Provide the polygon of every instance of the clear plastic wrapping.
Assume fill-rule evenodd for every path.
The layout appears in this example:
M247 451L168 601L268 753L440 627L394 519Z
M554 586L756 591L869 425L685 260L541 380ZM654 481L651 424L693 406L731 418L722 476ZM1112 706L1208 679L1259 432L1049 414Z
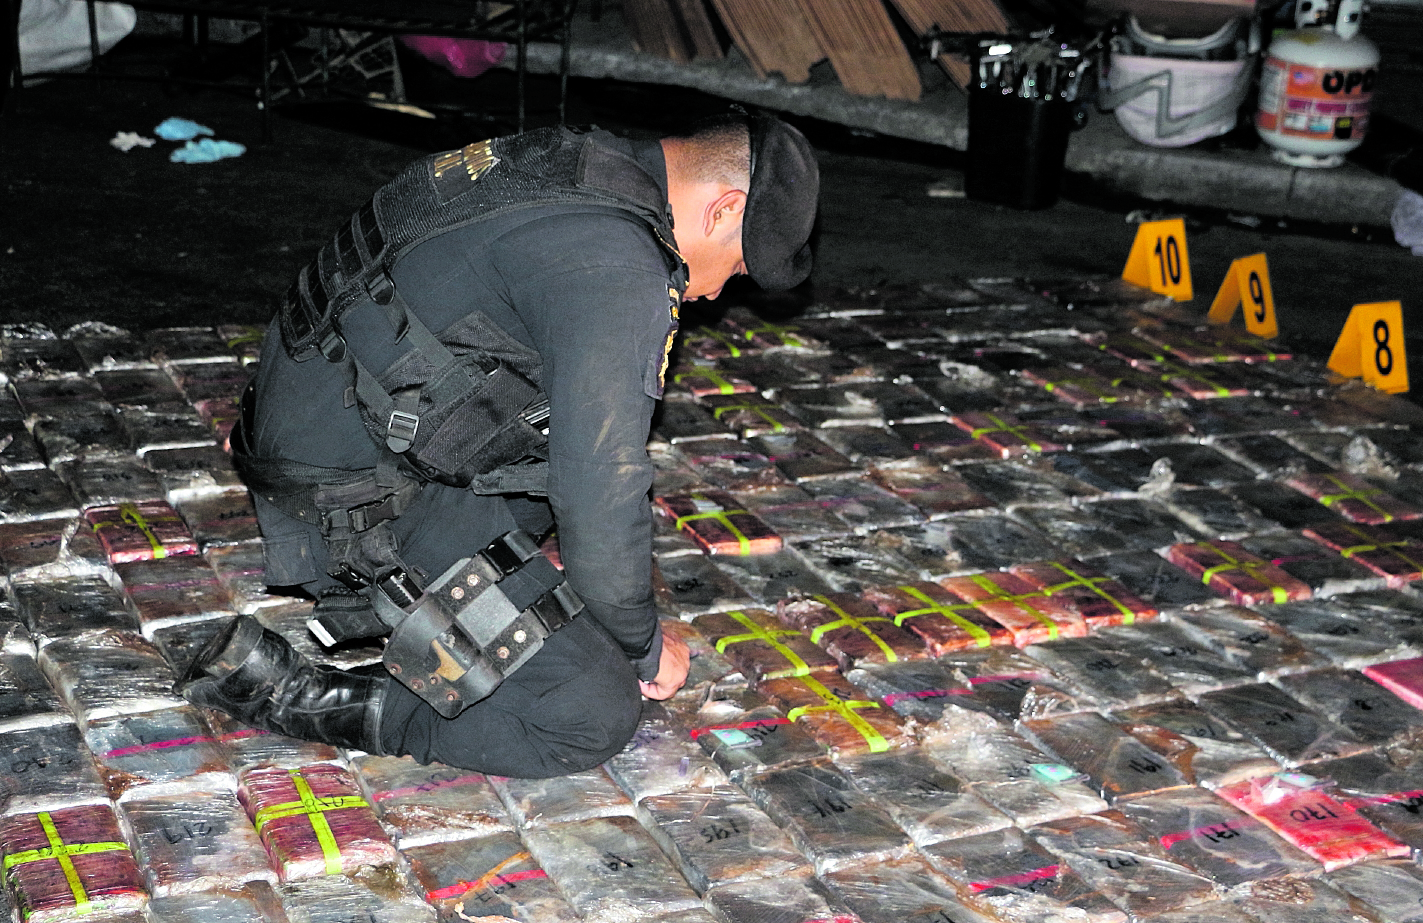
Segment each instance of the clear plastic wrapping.
M714 360L694 358L689 363L681 363L668 370L667 379L673 390L684 391L696 399L719 395L753 394L759 390L753 383L723 372Z
M1166 552L1168 560L1188 573L1198 577L1214 590L1237 604L1244 606L1278 604L1307 599L1313 594L1309 585L1246 550L1236 542L1216 541L1171 546Z
M802 852L814 862L818 874L853 864L893 859L907 855L913 847L904 831L874 799L859 792L845 776L827 762L771 771L742 781L742 786L764 811L769 814Z
M76 519L55 519L0 525L0 565L13 581L56 581L79 576L102 576L110 572L110 564L101 544L85 520Z
M858 790L872 798L889 813L919 847L942 840L974 835L1003 827L1012 821L968 789L964 781L948 772L924 752L908 751L902 753L858 755L841 760L836 765Z
M636 820L630 817L604 817L526 829L524 839L529 851L558 886L575 910L587 919L653 916L702 906L698 897Z
M290 923L346 923L352 919L380 923L435 923L436 914L433 909L407 887L394 869L382 868L347 876L333 875L286 883L279 888L282 907Z
M1103 634L1124 653L1147 662L1185 695L1194 695L1226 686L1250 682L1255 678L1255 672L1236 664L1194 637L1175 621L1160 620L1151 622L1114 627Z
M1372 525L1378 525L1423 517L1423 511L1403 502L1361 476L1339 471L1319 474L1299 474L1286 479L1289 486L1314 499L1350 521Z
M905 562L897 555L882 548L874 541L858 535L837 535L793 542L793 547L810 565L814 572L838 592L858 593L867 587L880 584L901 583L914 579Z
M1043 717L1056 712L1076 710L1075 693L1065 679L1016 648L991 647L986 649L968 649L943 656L937 661L968 687L969 693L953 698L953 706L981 712L1009 723L1025 717Z
M1112 527L1093 516L1091 508L1018 506L1013 513L1033 528L1047 536L1057 544L1059 554L1068 554L1078 557L1092 557L1139 548L1131 533Z
M639 802L638 814L645 828L699 894L704 894L712 886L752 878L776 879L808 870L804 857L774 822L749 798L733 786L698 791L652 796Z
M1087 882L1136 919L1210 900L1216 895L1212 880L1172 860L1163 849L1139 830L1119 811L1110 811L1098 814L1068 818L1035 826L1028 831L1037 842L1059 857Z
M1375 860L1360 863L1336 870L1328 876L1329 883L1363 902L1381 919L1393 923L1420 923L1423 919L1423 873L1415 862L1404 860Z
M848 680L903 716L927 723L936 720L942 713L951 697L968 695L970 689L952 674L948 668L936 661L925 660L890 664L869 664L855 668L847 673Z
M950 919L956 923L988 923L987 918L966 906L955 886L933 869L923 858L912 856L903 859L844 869L826 875L823 882L865 923L933 923Z
M158 450L210 445L215 441L213 431L194 408L185 404L149 408L137 407L120 407L118 411L119 418L131 444L139 456Z
M115 801L132 797L150 797L175 791L230 791L236 787L236 779L228 769L225 755L197 710L189 706L113 717L95 721L84 730L84 738Z
M1209 788L1276 771L1279 766L1260 747L1192 702L1180 700L1171 701L1118 712L1113 716L1124 729L1170 762L1189 781Z
M698 440L719 438L727 435L726 429L716 422L704 408L689 400L665 400L659 406L651 435L653 439L676 445Z
M130 450L128 437L112 408L105 404L80 403L45 407L45 415L34 423L32 433L46 458L54 465L80 458L127 454Z
M1040 533L1005 515L980 515L956 517L942 521L947 535L949 546L958 554L960 563L959 571L972 568L993 569L1024 562L1054 557L1060 551L1050 539Z
M80 576L60 580L41 582L14 582L10 588L20 616L32 634L42 641L79 637L88 634L113 631L131 631L139 625L123 594L101 576Z
M1236 901L1237 906L1259 923L1374 923L1366 909L1337 889L1321 880L1298 879L1253 882Z
M858 464L864 465L909 459L914 458L914 452L908 444L890 431L886 425L851 425L826 428L818 431L819 437L832 447ZM880 485L890 487L883 480Z
M196 497L180 502L178 506L180 513L201 548L205 550L217 546L260 541L261 535L252 501L246 491L229 491Z
M755 394L740 393L724 395L709 395L699 398L699 402L709 410L715 420L725 428L744 438L765 433L777 433L799 428L803 425L797 417L780 404Z
M72 722L39 727L26 728L0 733L0 754L8 771L0 775L0 813L44 810L68 805L108 801L108 793L76 726Z
M43 418L60 418L76 414L86 415L101 411L109 405L103 398L101 389L93 378L65 375L61 376L24 376L10 382L11 388L26 416L37 416Z
M1278 624L1312 652L1340 667L1351 667L1416 655L1418 647L1408 642L1397 629L1377 613L1358 610L1348 605L1349 596L1338 596L1326 599L1305 601L1285 606L1263 608L1260 613Z
M340 759L338 751L330 745L299 740L264 730L254 729L223 713L213 710L203 710L204 717L227 754L230 768L240 776L247 770L255 768L297 768L325 761L331 763Z
M1212 692L1199 698L1200 704L1210 713L1236 728L1261 746L1282 765L1291 766L1318 759L1351 755L1369 747L1348 731L1274 686L1260 683Z
M1012 633L1004 626L991 618L973 603L965 601L936 583L923 581L910 584L869 587L863 594L863 598L893 620L895 625L906 628L923 642L932 657L967 648L979 648L1012 643Z
M743 556L718 555L711 559L713 564L727 575L740 587L764 605L773 605L778 600L792 596L833 592L831 586L813 572L808 563L792 549L786 548L774 553Z
M353 766L362 788L384 827L393 834L402 850L432 842L448 841L486 835L510 828L511 824L502 803L485 775L441 764L422 765L407 757L363 756Z
M727 776L710 758L671 718L667 710L660 702L645 699L638 728L624 749L607 760L604 766L610 777L637 803L650 796L711 788L729 783Z
M107 631L73 639L56 640L41 651L39 661L41 668L81 725L110 716L184 705L183 701L172 692L176 676L155 648L135 633Z
M224 888L196 893L152 898L146 907L147 915L140 917L132 923L271 923L281 911L277 895L271 886L263 882L254 882L238 888ZM104 923L121 923L121 921L105 919Z
M838 662L799 630L787 627L771 613L761 609L747 609L699 616L694 625L718 651L733 662L753 685L762 680L836 671Z
M716 919L722 923L795 923L815 921L826 923L858 923L816 878L808 876L787 876L777 879L751 879L713 887L706 896L706 905L711 908Z
M783 622L805 631L809 640L834 656L845 670L858 663L893 663L928 656L924 644L914 635L896 625L894 619L882 614L879 609L854 594L818 594L803 599L783 600L777 605L777 615Z
M1153 501L1137 498L1107 498L1084 504L1081 509L1117 534L1129 549L1146 550L1163 547L1192 537L1190 530L1183 522L1162 505Z
M524 779L490 776L490 781L516 825L523 829L611 816L630 816L634 809L632 801L600 766L583 772L545 779Z
M1368 569L1354 558L1344 556L1300 534L1283 532L1276 532L1267 534L1242 538L1239 543L1248 552L1261 558L1307 584L1316 596L1327 596L1375 588L1383 583L1379 576ZM1418 550L1423 553L1423 544Z
M1112 555L1094 560L1094 564L1105 573L1122 583L1128 590L1149 603L1163 609L1170 607L1213 603L1219 600L1197 577L1193 577L1152 551L1139 551Z
M72 721L72 717L47 682L33 656L23 653L0 653L0 730L11 731Z
M7 469L0 473L0 522L22 522L40 519L79 517L79 508L68 488L53 470L41 467L24 469Z
M263 551L260 543L210 547L203 555L217 575L219 581L227 591L233 608L237 612L250 614L265 606L280 605L291 602L291 597L272 595L267 592Z
M144 454L145 464L156 472L170 503L175 503L192 496L224 490L244 487L234 468L231 457L216 445L185 448L156 450Z
M258 835L232 792L193 792L130 800L120 808L134 836L135 848L150 895L165 896L236 887L247 881L260 880L275 884L277 880Z
M18 408L15 408L15 418L0 417L0 443L4 443L0 450L0 470L9 471L44 468L45 461L37 443L19 415Z
M1131 593L1126 587L1091 566L1072 558L1013 565L1011 572L1027 581L1043 593L1065 604L1083 618L1092 631L1110 625L1131 625L1140 620L1154 618L1157 613L1156 607Z
M750 439L751 446L766 455L785 476L798 483L855 472L856 466L845 457L808 432L799 431L771 433Z
M322 765L291 769L253 769L243 774L237 795L253 823L272 864L283 881L349 872L364 867L394 864L398 854L350 773L340 767Z
M765 490L782 490L792 485L790 481L767 455L753 450L744 443L730 438L701 440L679 446L692 469L701 479L722 489L739 493L750 493ZM691 530L685 530L690 538L696 539ZM697 494L710 488L697 488ZM682 497L687 493L668 495Z
M164 365L183 364L197 362L220 362L231 361L223 341L212 328L195 326L191 327L172 327L155 329L146 333L151 357L157 362ZM179 377L181 370L175 369L175 377Z
M215 360L169 366L174 378L188 401L194 403L214 398L239 396L250 380L251 374L242 364L228 357Z
M1328 786L1312 776L1286 772L1240 782L1217 790L1220 796L1250 814L1330 870L1365 859L1406 856L1410 853L1407 845L1385 833L1361 815L1352 804L1337 799L1327 790Z
M157 501L162 501L162 489L157 477L137 458L131 455L105 458L81 459L57 465L58 472L82 508Z
M1310 650L1277 622L1249 609L1231 606L1220 606L1179 612L1179 624L1193 636L1228 660L1262 676L1278 675L1324 665L1326 659ZM1267 610L1276 616L1289 607Z
M1310 765L1309 771L1318 778L1332 782L1359 812L1396 838L1410 845L1416 857L1423 849L1423 770L1423 761L1415 751L1402 746L1381 752L1372 752Z
M1269 511L1259 510L1220 488L1179 488L1171 491L1162 498L1168 509L1199 534L1224 539L1234 539L1277 529L1278 524L1263 514Z
M789 720L783 711L754 693L743 693L733 699L712 699L702 707L688 733L732 778L740 782L748 775L768 769L823 758L825 750L804 727Z
M88 508L84 514L100 538L112 562L116 564L137 561L159 559L182 555L195 555L200 549L176 509L165 502L144 501Z
M204 620L233 613L231 598L206 560L198 555L185 556L141 561L117 565L116 572L139 616L142 633L151 639L154 631L171 625Z
M885 752L909 746L914 742L910 729L896 713L852 686L839 675L805 675L807 676L764 681L759 688L777 704L785 709L786 717L805 726L816 740L832 755L866 752Z
M1033 453L1049 453L1061 450L1065 447L1050 440L1048 431L1029 423L1025 423L1009 413L968 412L955 414L950 420L1004 458Z
M920 510L927 518L938 518L958 512L993 506L991 500L975 490L954 471L922 458L914 458L903 461L880 464L873 469L872 475L879 484Z
M849 524L834 513L833 504L815 500L803 488L792 486L736 493L736 498L749 510L754 513L788 541L842 534L852 531Z
M705 554L660 557L654 561L653 578L653 590L661 611L676 616L686 618L708 612L753 606L756 602L727 575L716 567Z
M1082 638L1064 638L1031 646L1027 650L1028 654L1048 667L1106 707L1121 708L1169 698L1175 695L1175 688L1169 679L1104 636Z
M1046 719L1026 720L1020 723L1033 739L1063 762L1086 775L1097 792L1110 801L1186 786L1188 782L1171 763L1159 756L1144 744L1096 712L1081 712Z
M910 446L914 451L923 453L936 460L945 462L994 458L994 452L981 442L972 438L970 434L947 421L933 421L931 422L898 424L890 427L891 432Z
M155 367L140 368L119 368L94 370L93 377L107 401L116 405L151 406L186 404L184 396L167 372Z
M1286 529L1298 529L1322 523L1341 522L1342 518L1324 506L1277 481L1256 481L1235 484L1228 487L1228 492L1260 515L1268 511L1268 518Z
M1125 923L1126 915L1101 893L1020 830L1011 828L935 844L925 850L930 862L971 895L972 902L998 918L1015 923Z
M51 923L82 919L95 911L119 911L139 908L146 898L137 865L124 839L114 813L108 805L86 805L45 812L11 815L0 819L0 849L5 855L5 883L19 917L29 923Z
M403 850L415 881L429 903L439 910L443 920L463 920L485 918L547 921L551 923L576 923L580 918L516 835L506 832L452 842L432 843Z
M1008 572L990 572L943 579L940 583L955 597L976 604L981 611L1011 631L1014 645L1024 647L1039 642L1065 638L1079 638L1088 634L1088 627L1080 615L1058 599L1047 595L1023 578Z
M1423 736L1423 711L1401 699L1386 688L1360 672L1335 668L1307 672L1280 678L1277 683L1297 699L1308 704L1349 730L1357 738L1375 747Z

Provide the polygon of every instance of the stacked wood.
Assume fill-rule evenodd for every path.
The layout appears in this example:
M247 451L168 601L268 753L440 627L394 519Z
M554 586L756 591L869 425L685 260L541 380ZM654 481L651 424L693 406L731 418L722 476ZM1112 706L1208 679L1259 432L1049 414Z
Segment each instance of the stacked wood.
M724 56L703 0L623 0L623 12L637 50L657 55L679 63L688 63L695 60L719 59Z
M883 96L894 99L918 100L922 89L916 68L881 0L836 0L830 3L819 0L797 0L821 46L826 52L842 85L852 94L864 96Z
M1006 34L1011 27L1001 7L993 0L890 0L917 34L926 35L936 27L942 32L957 32ZM966 88L971 78L970 64L963 55L945 53L938 56L938 62L958 86Z
M800 84L809 81L809 68L826 56L807 17L799 4L782 0L712 0L713 5L735 44L747 58L753 70L763 78L779 72L789 83Z

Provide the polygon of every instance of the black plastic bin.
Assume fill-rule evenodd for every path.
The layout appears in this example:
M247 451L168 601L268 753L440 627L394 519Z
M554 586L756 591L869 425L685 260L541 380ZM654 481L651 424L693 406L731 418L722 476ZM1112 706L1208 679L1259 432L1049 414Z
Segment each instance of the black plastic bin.
M1069 134L1073 127L1072 104L1061 96L1025 98L1015 93L1005 93L999 85L980 86L975 83L969 92L969 131L965 195L971 199L1023 209L1049 208L1058 200Z

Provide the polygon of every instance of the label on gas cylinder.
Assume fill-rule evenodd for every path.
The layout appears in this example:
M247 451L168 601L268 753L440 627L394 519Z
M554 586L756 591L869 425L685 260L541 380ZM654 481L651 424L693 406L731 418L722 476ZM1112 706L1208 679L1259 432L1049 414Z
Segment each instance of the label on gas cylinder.
M1372 67L1348 69L1309 66L1290 62L1271 56L1262 68L1257 123L1259 129L1297 138L1325 141L1359 140L1364 136L1377 69Z

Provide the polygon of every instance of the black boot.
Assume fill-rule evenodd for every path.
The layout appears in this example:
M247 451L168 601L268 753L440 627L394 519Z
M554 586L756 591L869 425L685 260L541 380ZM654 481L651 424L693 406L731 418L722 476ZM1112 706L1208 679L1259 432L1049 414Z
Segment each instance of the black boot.
M278 634L262 626L253 616L243 614L232 621L200 651L174 689L192 704L218 709L252 726L292 737L379 753L379 725L385 689L390 678L383 669L373 673L343 671L327 665L315 666Z

